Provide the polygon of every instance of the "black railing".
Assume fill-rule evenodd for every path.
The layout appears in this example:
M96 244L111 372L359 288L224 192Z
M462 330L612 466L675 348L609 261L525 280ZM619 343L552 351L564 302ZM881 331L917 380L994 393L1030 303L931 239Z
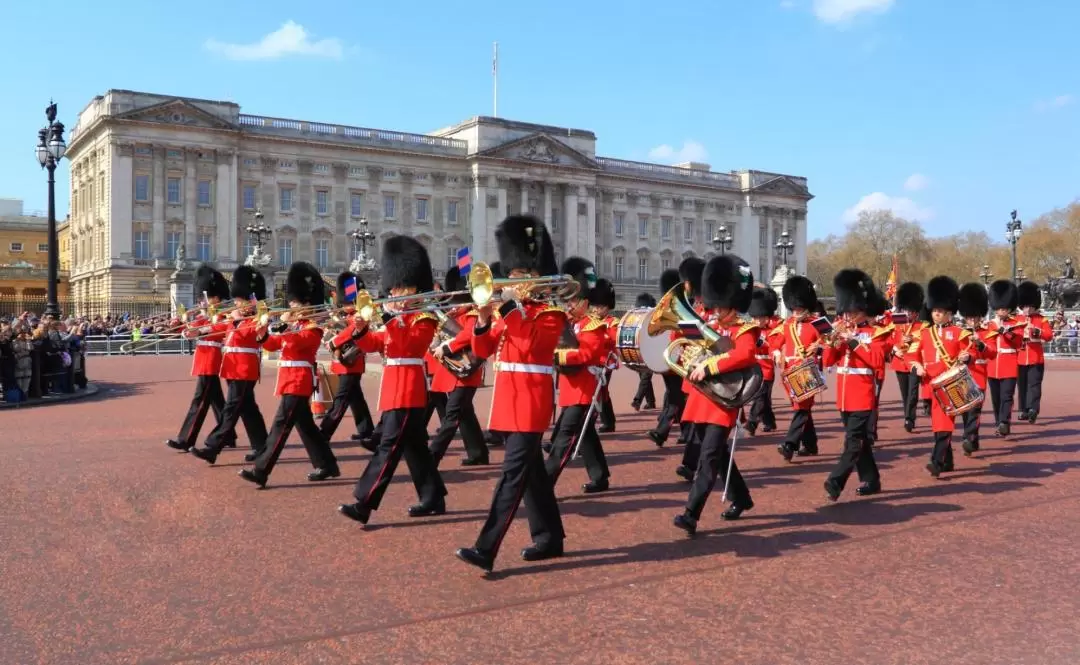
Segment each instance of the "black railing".
M60 298L58 301L63 317L102 316L109 314L116 316L127 314L136 317L148 317L168 314L171 309L171 302L168 297L154 296L117 298L98 300L78 299L71 297ZM27 295L22 296L0 293L0 318L20 316L24 311L39 315L45 310L46 302L45 296Z

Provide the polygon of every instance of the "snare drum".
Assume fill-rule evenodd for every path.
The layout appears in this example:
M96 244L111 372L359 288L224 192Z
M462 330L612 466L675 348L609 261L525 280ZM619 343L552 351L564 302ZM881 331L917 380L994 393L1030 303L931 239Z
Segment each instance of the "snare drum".
M930 382L932 394L946 415L951 417L965 413L981 405L984 400L984 393L978 386L965 365L959 365L948 370Z
M788 393L792 401L800 403L811 398L827 389L826 379L816 359L812 357L805 359L786 368L781 374Z
M339 375L335 374L330 371L327 363L319 362L317 365L317 390L313 394L311 400L313 405L318 404L328 410L332 403L337 390L340 379Z
M667 332L651 337L646 330L653 313L653 308L638 308L627 311L620 320L617 337L616 350L619 359L628 367L637 371L648 371L663 373L670 371L665 356L670 341Z

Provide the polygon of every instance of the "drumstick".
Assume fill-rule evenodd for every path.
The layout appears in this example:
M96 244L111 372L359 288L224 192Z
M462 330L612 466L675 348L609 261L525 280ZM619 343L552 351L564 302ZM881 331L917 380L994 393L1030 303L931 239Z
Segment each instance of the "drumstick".
M739 426L739 422L737 418L732 432L732 436L731 445L729 453L729 463L727 469L724 488L721 499L721 502L726 501L728 492L731 474L734 462L734 456L736 444L738 438Z

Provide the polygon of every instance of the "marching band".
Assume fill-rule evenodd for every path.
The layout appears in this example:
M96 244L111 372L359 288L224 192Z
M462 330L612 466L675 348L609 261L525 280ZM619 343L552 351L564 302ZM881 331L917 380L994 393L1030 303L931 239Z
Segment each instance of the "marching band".
M826 372L835 372L834 400L844 432L839 458L823 484L827 500L838 501L852 472L857 472L861 497L881 492L883 483L874 457L881 392L887 367L897 376L905 431L915 432L928 396L932 442L927 470L935 478L954 470L953 437L959 416L965 457L980 451L980 421L987 390L997 435L1010 436L1015 393L1020 421L1032 424L1039 418L1049 324L1040 314L1041 290L1032 282L957 283L946 275L900 285L891 304L863 270L845 269L835 275L836 316L829 319L810 279L793 275L777 293L757 283L747 262L732 254L689 260L661 275L661 300L642 294L622 317L614 317L615 290L585 258L571 257L557 266L549 230L535 216L513 215L495 230L498 264L462 262L437 286L426 247L409 236L391 236L384 242L380 280L385 297L373 300L357 274L339 274L333 303L328 303L324 278L314 266L298 261L288 269L284 310L269 309L263 275L243 265L230 280L206 265L198 269L196 291L202 295L202 311L185 319L180 334L194 342L195 393L178 435L165 443L213 465L226 446L236 447L236 426L242 421L251 447L240 477L264 488L292 430L297 428L314 470L307 477L313 483L342 475L330 442L346 411L352 410L356 439L373 454L353 490L353 502L338 506L341 514L365 526L378 507L403 456L419 499L407 514L419 517L445 514L448 494L438 468L457 432L461 434L467 466L489 464L489 447L505 447L489 513L473 546L456 550L459 560L491 572L517 508L524 499L532 541L520 554L528 562L563 556L566 535L554 489L562 473L580 454L589 479L580 487L585 494L606 492L611 481L601 435L616 428L608 389L613 370L625 366L641 377L632 408L655 408L651 377L660 374L665 392L656 425L644 434L660 448L679 424L685 449L675 473L690 483L685 509L673 519L676 527L693 536L713 488L722 482L725 520L735 520L755 505L734 457L740 438L778 429L772 387L779 380L792 414L778 451L784 460L820 454L814 399L827 390ZM276 391L280 401L269 431L254 396L264 352L279 352ZM362 386L367 353L383 357L375 426ZM490 418L483 429L473 402L487 372L492 388ZM201 448L195 445L208 410L218 419ZM436 405L441 423L429 444L428 421ZM331 352L330 375L316 361L322 347ZM331 403L319 426L311 405ZM776 316L781 300L789 316ZM550 427L552 443L541 445Z

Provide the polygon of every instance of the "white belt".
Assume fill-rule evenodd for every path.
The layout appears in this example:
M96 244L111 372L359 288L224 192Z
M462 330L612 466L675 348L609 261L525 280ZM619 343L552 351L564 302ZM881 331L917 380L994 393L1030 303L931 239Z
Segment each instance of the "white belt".
M997 351L998 354L1013 354L1017 353L1017 349L1005 348L999 348Z
M758 355L755 357L759 360L770 360L772 356L765 354L767 355Z
M313 364L307 361L293 360L278 360L278 367L291 368L289 367L298 368L314 368Z
M843 366L835 368L838 375L873 375L875 370L868 368L841 367Z
M1045 341L1042 339L1035 339L1034 338L1030 339L1024 340L1026 344L1041 344Z
M223 353L243 353L255 355L260 355L260 350L256 348L245 347L225 346L223 349Z
M988 360L984 359L976 359L973 364L980 365L986 365L988 364Z
M545 374L549 375L553 374L553 366L532 364L505 362L499 362L495 365L497 371L537 374Z
M197 341L195 346L200 346L218 348L222 348L223 344L219 342L203 341Z
M419 358L387 358L383 361L385 366L421 366L425 365L424 359Z

